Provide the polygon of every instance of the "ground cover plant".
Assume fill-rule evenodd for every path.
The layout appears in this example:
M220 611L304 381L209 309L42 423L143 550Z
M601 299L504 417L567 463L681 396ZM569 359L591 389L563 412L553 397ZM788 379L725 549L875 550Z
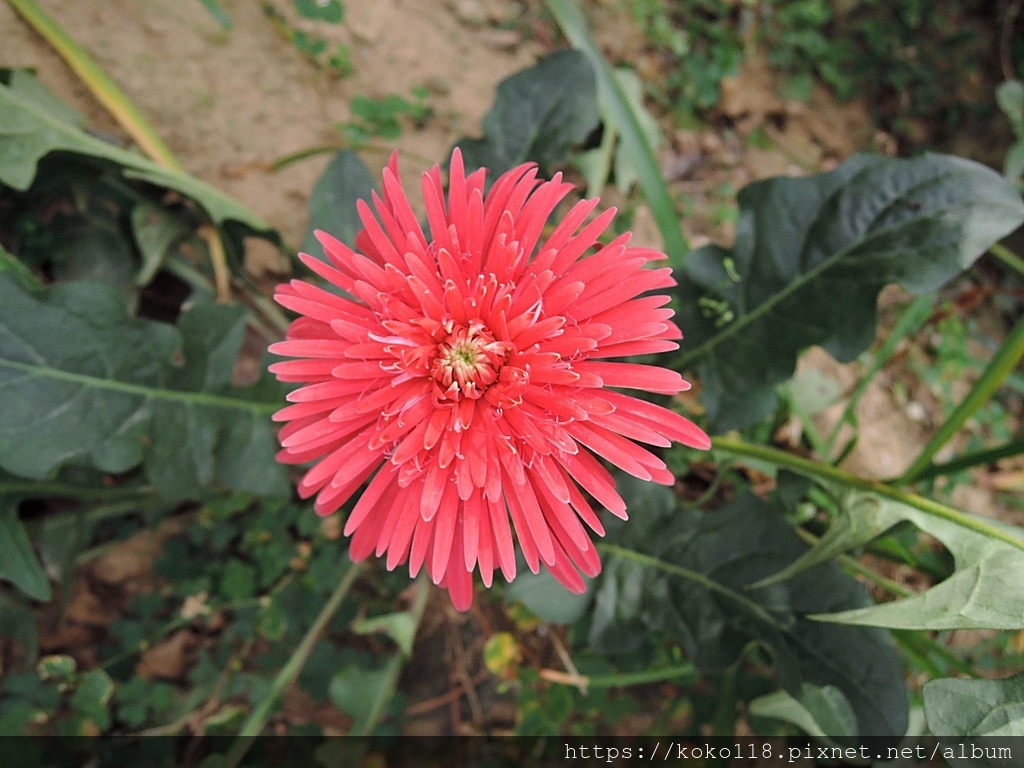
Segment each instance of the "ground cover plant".
M551 0L493 20L491 32L534 30L547 48L491 85L479 125L448 125L443 152L424 158L415 141L425 126L453 120L438 82L352 95L321 141L261 161L260 184L319 161L292 233L193 173L62 22L31 0L8 0L14 22L42 34L135 146L96 131L34 72L8 61L0 72L0 494L0 734L223 736L186 759L206 765L260 764L258 734L760 735L843 744L949 736L1023 735L1024 531L1020 526L1024 333L1021 260L1004 241L1021 226L1019 84L1010 71L992 100L1008 152L1000 171L947 152L818 154L816 167L739 184L666 168L663 151L712 146L710 135L674 132L716 105L712 93L750 54L733 10L702 2L690 27L663 3L622 3L658 59L678 47L676 79L652 83L599 45L600 30L572 0ZM806 114L807 88L858 89L838 77L831 40L812 30L827 8L814 2L764 4L755 43L771 50L789 117L760 102L710 118L721 152L742 144L766 158ZM345 88L360 66L345 41L352 3L269 3L255 17L327 87ZM899 466L871 465L906 421L868 420L880 395L916 418L922 436ZM194 2L221 36L235 34L243 13L229 2ZM248 258L258 248L287 264L288 276L262 281ZM878 4L865 2L854 15L863 34L877 34ZM351 758L324 741L320 763ZM1013 9L1003 59L1015 62ZM697 244L687 214L710 225ZM718 72L704 57L738 59ZM968 491L986 489L981 510Z

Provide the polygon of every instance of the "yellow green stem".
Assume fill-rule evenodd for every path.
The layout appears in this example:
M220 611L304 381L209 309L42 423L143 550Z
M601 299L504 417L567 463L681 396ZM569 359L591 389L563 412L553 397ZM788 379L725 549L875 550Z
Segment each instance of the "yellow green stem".
M778 467L786 468L812 479L825 480L870 493L910 506L991 538L1024 550L1024 541L998 528L983 520L922 496L905 491L883 482L860 477L836 467L770 447L752 444L730 437L713 438L713 448L728 454L760 460Z
M910 467L896 482L903 484L914 482L932 467L932 460L935 455L989 399L1024 357L1024 317L1017 323L968 394L930 440Z
M989 252L1007 266L1016 271L1020 274L1024 276L1024 259L1014 253L1000 243L996 243L989 247Z

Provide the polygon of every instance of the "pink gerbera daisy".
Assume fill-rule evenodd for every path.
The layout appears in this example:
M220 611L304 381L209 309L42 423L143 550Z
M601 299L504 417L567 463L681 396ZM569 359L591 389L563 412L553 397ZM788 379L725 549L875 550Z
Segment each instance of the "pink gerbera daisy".
M600 536L604 529L586 494L623 519L627 509L600 457L636 477L669 485L675 480L663 461L634 441L665 447L673 441L704 449L711 443L702 430L679 414L608 388L628 388L673 395L690 387L677 373L663 368L606 359L670 351L681 337L666 295L638 296L675 285L670 268L646 269L646 262L665 258L655 250L628 246L628 233L602 246L596 241L615 216L611 209L586 222L599 200L579 201L545 239L541 236L551 213L572 187L557 176L543 183L530 163L503 174L485 195L483 169L466 176L460 151L452 154L447 205L438 166L423 175L421 185L431 236L425 236L409 203L393 156L383 173L383 197L373 194L376 216L365 202L358 208L363 227L352 250L328 234L317 232L330 264L304 254L299 257L314 272L349 295L345 298L297 279L278 287L276 301L301 315L271 352L296 359L274 364L271 369L282 381L302 383L274 419L288 423L280 431L282 463L316 462L297 486L302 498L316 496L315 509L321 516L334 512L368 482L346 522L352 560L385 555L389 570L407 561L413 576L424 566L434 582L447 588L457 609L471 606L475 568L489 587L498 568L510 582L516 574L515 535L529 568L536 573L542 563L571 591L585 590L580 573L598 575L601 562L584 524Z

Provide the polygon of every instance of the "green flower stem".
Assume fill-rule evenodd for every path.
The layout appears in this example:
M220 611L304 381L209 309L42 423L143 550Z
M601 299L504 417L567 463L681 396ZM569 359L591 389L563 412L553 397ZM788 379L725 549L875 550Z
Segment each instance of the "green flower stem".
M1002 459L1024 453L1024 436L1019 436L1014 439L1000 446L966 454L958 458L938 465L932 464L918 475L916 479L919 482L930 480L936 477L948 475L979 465L992 463Z
M867 492L907 505L1020 549L1024 551L1024 542L981 519L919 495L904 491L884 482L866 479L832 466L770 447L751 444L735 438L719 437L713 439L713 448L728 454L760 460L778 467L786 468L807 477L834 482L848 487Z
M918 633L905 631L897 636L893 630L894 638L898 645L917 666L922 669L929 679L938 679L948 676L944 671L931 657L929 653L932 649L919 641Z
M87 52L72 39L56 21L47 14L32 0L7 0L10 6L26 20L58 53L92 93L126 131L140 148L151 158L169 170L183 173L184 169L176 157L137 108Z
M932 679L950 676L950 669L969 677L976 677L976 672L965 661L959 658L947 648L924 632L907 630L891 629L890 631L901 646L914 649L918 654L927 658L933 655L945 663L946 669L940 669L939 674L931 675Z
M243 726L221 768L235 768L243 758L254 740L262 731L271 716L273 708L284 691L296 678L306 663L315 645L341 605L362 570L362 565L357 563L350 566L334 591L324 605L316 619L286 663L274 679L269 692L262 702L250 715Z
M967 420L990 399L993 394L1024 357L1024 318L1021 318L1013 329L971 390L942 426L929 441L918 457L904 474L893 482L900 485L915 482L932 466L932 460L935 455L962 427Z
M109 487L90 487L55 481L36 481L13 478L9 480L0 480L0 493L33 498L50 497L111 500L118 499L144 499L155 495L155 490L150 486L130 485Z
M737 716L737 708L740 698L740 680L744 663L751 648L756 646L756 643L748 643L744 648L738 658L724 670L718 686L715 711L711 725L711 735L715 737L732 737L735 732Z
M269 163L269 170L275 172L279 171L292 164L321 154L334 153L347 149L362 152L369 152L390 155L394 151L394 146L368 142L357 145L338 143L309 147L279 157ZM428 167L433 165L436 161L425 156L403 148L401 156L414 159Z
M154 400L188 404L200 407L209 407L242 410L258 414L271 414L281 407L279 403L262 402L229 395L220 395L211 393L154 388L149 386L68 371L42 365L11 360L0 360L0 367L9 368L33 376L69 382L99 390L107 390Z
M590 33L585 20L574 0L545 0L548 9L571 44L584 54L593 67L603 102L607 105L625 150L637 172L641 186L664 241L664 245L672 268L680 268L689 247L680 225L680 221L653 151L645 137L638 120L612 70Z
M691 663L640 672L591 676L581 676L577 679L558 679L544 678L551 682L575 687L582 683L588 688L622 688L630 686L672 681L685 685L694 684L699 678L699 673Z
M1024 276L1024 259L1018 256L1000 243L996 243L989 247L989 252L1004 264Z

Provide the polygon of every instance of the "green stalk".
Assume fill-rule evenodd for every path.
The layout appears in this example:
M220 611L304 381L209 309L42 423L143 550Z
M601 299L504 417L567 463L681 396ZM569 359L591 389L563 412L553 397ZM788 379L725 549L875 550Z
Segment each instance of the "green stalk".
M950 676L950 668L959 673L974 678L975 673L968 664L923 632L906 630L890 629L891 633L900 645L905 648L911 648L921 655L928 659L932 655L939 657L946 665L946 669L940 669L939 674L930 676L934 679Z
M1024 276L1024 259L1018 256L1000 243L996 243L989 247L989 252L998 259L1005 265Z
M748 644L735 662L727 667L723 673L720 684L717 691L715 712L711 726L711 736L716 737L732 737L735 732L737 716L737 706L740 697L739 690L740 677L742 672L742 666L748 651L752 644Z
M606 104L624 148L637 172L643 191L662 236L670 264L675 270L681 266L689 248L656 158L626 97L609 64L595 42L579 9L573 0L545 0L548 9L571 44L583 53L593 67L602 101Z
M929 441L908 470L893 482L901 485L915 482L932 464L932 458L961 428L968 419L987 402L1009 374L1013 371L1024 356L1024 318L1021 318L1013 329L971 390L942 426Z
M151 486L130 485L109 487L79 486L75 484L58 481L35 481L12 478L0 480L0 493L30 497L57 497L83 499L114 499L135 498L140 500L156 494Z
M682 665L631 673L590 676L581 676L579 680L589 688L616 688L670 681L675 681L686 686L695 683L699 678L699 674L692 664L687 663ZM553 680L551 682L577 687L578 682L566 680Z
M1024 551L1024 542L983 520L922 496L907 492L880 481L865 479L839 468L770 447L750 444L738 439L726 437L713 438L713 448L729 454L761 460L778 467L786 468L810 478L835 482L851 488L871 493L915 508Z
M362 570L362 565L357 563L350 566L336 588L322 608L320 613L291 656L275 677L268 695L246 720L223 764L222 768L235 768L243 758L254 740L262 731L271 716L273 708L284 691L296 678L306 663L315 645L338 609Z
M932 464L918 475L916 479L919 482L930 480L936 477L948 475L979 465L992 463L1002 459L1024 453L1024 435L1018 437L998 447L969 453L960 457L938 465Z
M32 0L7 0L8 4L52 46L92 93L126 131L145 154L169 170L184 173L184 169L172 152L137 108L87 52L73 40L55 20L48 15Z

